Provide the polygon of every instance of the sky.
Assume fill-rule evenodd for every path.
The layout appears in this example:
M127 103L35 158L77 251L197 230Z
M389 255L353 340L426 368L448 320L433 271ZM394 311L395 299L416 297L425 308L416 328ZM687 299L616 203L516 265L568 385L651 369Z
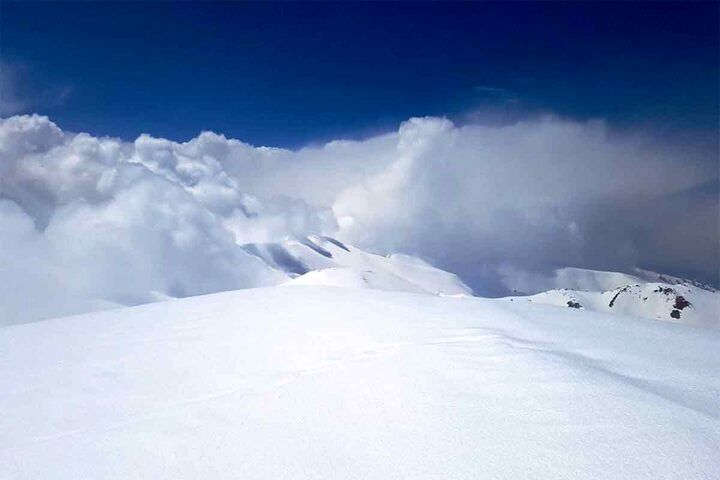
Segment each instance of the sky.
M537 278L563 266L630 272L634 266L720 285L720 230L718 172L718 4L688 3L441 3L70 3L0 2L0 306L22 316L39 304L63 313L105 304L130 304L276 283L280 276L243 250L243 245L313 234L327 235L380 254L409 253L460 276L479 295L497 296L510 293L513 278Z
M649 123L668 128L713 130L717 127L718 15L716 3L555 4L451 3L310 3L34 2L1 2L1 54L4 68L15 80L6 110L46 113L68 130L133 139L142 133L185 141L203 130L212 130L257 145L295 147L340 138L362 138L395 129L399 123L413 116L446 116L461 123L478 119L504 121L529 112L548 111L575 118L600 118L620 126Z

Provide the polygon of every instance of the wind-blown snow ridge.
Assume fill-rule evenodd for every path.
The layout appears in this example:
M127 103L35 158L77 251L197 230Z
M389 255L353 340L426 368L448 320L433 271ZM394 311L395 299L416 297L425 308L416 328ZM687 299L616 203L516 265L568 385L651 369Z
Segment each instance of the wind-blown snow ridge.
M475 298L454 298L360 289L296 286L237 291L0 328L0 363L8 366L0 380L0 478L247 478L364 478L709 479L720 475L717 445L720 440L720 332L567 308Z

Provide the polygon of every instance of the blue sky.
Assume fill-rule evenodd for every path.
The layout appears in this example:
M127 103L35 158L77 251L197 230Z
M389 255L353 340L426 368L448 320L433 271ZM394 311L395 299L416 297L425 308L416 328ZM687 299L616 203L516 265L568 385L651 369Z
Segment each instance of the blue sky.
M19 110L46 113L65 129L132 139L142 132L182 140L209 129L258 145L295 147L336 138L358 138L397 128L399 122L416 115L444 115L459 123L548 111L572 118L604 118L614 125L646 125L688 131L715 131L718 111L718 3L556 4L420 4L410 3L380 4L110 3L1 3L1 50L6 96L13 95Z

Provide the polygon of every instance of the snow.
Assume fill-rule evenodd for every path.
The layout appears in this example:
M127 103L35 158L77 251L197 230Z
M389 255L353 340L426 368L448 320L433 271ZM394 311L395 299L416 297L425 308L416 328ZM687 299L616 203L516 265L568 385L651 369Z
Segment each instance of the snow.
M713 286L702 283L692 279L683 278L651 271L639 268L634 269L635 274L648 282L656 282L674 285L688 284L707 291L714 292L718 292L719 290Z
M416 257L400 254L385 256L374 254L353 246L344 244L332 238L315 235L311 235L303 238L290 238L282 242L274 243L245 245L246 250L254 254L271 266L290 275L303 274L287 283L291 285L314 285L348 287L452 295L472 295L472 290L460 280L458 276L446 271L439 269Z
M508 297L503 300L515 302L527 302L564 307L570 307L626 316L631 315L645 318L685 324L699 327L720 329L720 292L710 287L683 282L678 279L673 283L645 282L636 276L637 283L620 284L610 289L599 291L575 290L568 288L556 289L530 296ZM588 278L598 278L610 279L614 274L619 281L624 274L590 271ZM583 282L583 286L597 285L597 282Z
M0 479L241 478L245 479L432 478L475 479L707 479L720 477L720 356L720 332L664 322L507 300L447 297L365 289L294 285L222 293L0 328L0 412Z
M565 307L569 306L568 302L574 302L576 307L594 311L636 316L709 328L720 328L720 294L685 285L671 287L667 284L649 283L651 284L631 285L601 292L595 292L564 290L555 290L528 297L509 297L516 301L524 301ZM682 309L676 308L678 296L683 298L691 304Z
M201 282L192 280L187 260L165 261L155 265L162 272L151 282L143 275L130 275L122 282L118 281L118 273L102 268L103 262L115 263L117 259L107 255L91 265L97 271L90 276L93 280L84 279L85 275L72 275L72 282L63 279L63 288L54 285L42 271L48 266L14 250L20 243L10 244L8 249L0 250L0 277L11 272L23 272L12 281L0 282L0 326L24 323L50 318L74 315L155 302L219 291L288 284L339 286L449 295L472 295L472 291L458 276L432 266L423 260L407 255L396 254L385 256L374 254L326 236L311 235L306 237L289 237L280 242L256 243L236 245L237 249L229 258L223 258L220 270L209 269L206 281ZM153 283L164 283L160 279L171 276L170 271L182 272L183 281L159 289L153 288ZM201 271L204 260L194 259L195 267ZM131 262L134 266L146 264L136 259ZM235 281L217 280L227 275ZM86 284L76 293L78 283ZM89 290L95 291L91 297L86 294ZM96 275L102 277L102 281L95 279Z
M318 270L309 272L286 283L286 285L310 285L331 286L351 288L366 288L390 291L401 291L417 293L432 293L422 289L418 286L398 276L385 272L378 273L371 270L363 271L359 271L347 268L338 268L340 267Z

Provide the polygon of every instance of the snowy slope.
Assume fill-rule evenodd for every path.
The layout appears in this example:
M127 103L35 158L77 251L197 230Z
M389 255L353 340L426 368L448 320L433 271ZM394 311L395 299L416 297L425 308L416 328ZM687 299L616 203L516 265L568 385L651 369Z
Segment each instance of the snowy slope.
M712 292L720 292L717 288L711 286L694 280L650 271L638 268L635 268L634 271L636 275L648 282L655 282L673 285L688 285Z
M643 270L636 269L637 276L614 272L606 272L573 268L565 268L554 271L553 282L558 288L530 296L508 297L504 300L515 302L527 302L589 310L599 312L635 316L709 328L720 328L720 292L712 287L687 280Z
M356 247L344 244L332 238L314 235L301 238L291 238L279 243L251 244L245 245L246 251L260 257L268 264L292 276L302 275L290 281L289 284L334 286L388 290L451 295L472 295L472 290L461 281L456 275L434 267L418 258L400 254L385 256L370 253Z
M537 274L509 269L503 271L504 282L508 288L519 293L532 294L554 289L563 289L589 291L602 291L611 290L629 285L648 283L661 283L669 285L686 285L712 292L719 292L715 287L692 280L654 272L638 268L632 269L633 274L627 273L595 270L571 267L557 268L548 274Z
M720 328L720 294L688 285L673 285L658 283L641 283L599 292L567 290L567 289L554 290L527 297L511 297L507 300L518 302L528 302L589 310L593 311L623 315L632 315L652 319L661 320L709 328Z
M474 298L453 298L371 290L294 286L237 291L0 328L0 412L0 479L128 479L341 479L442 478L465 479L707 479L720 477L720 356L720 332L566 308Z
M139 281L135 275L124 283L122 288L110 289L109 284L118 280L114 277L98 284L94 296L89 297L72 293L75 283L66 281L61 286L51 285L41 288L46 279L40 274L35 275L32 284L7 282L0 284L0 326L130 306L226 290L223 285L233 285L232 290L286 284L339 286L449 295L472 295L472 290L455 275L434 267L415 257L398 254L387 256L373 254L330 238L312 235L308 237L292 238L276 243L245 244L239 251L234 252L235 258L208 274L208 280L187 290L169 283L158 290L153 288L153 282ZM17 265L9 265L5 258L0 258L0 270L5 274L28 269L22 262L23 258L16 259ZM180 262L166 262L162 270L184 270ZM17 293L31 291L41 295L40 301L28 301L27 297ZM214 276L224 277L227 272L234 280L228 283L213 281ZM187 280L187 275L180 275Z
M377 272L372 270L357 270L345 267L335 267L319 270L314 270L289 281L284 285L305 285L330 286L350 288L371 289L390 291L400 291L416 293L431 293L403 278L384 271Z

